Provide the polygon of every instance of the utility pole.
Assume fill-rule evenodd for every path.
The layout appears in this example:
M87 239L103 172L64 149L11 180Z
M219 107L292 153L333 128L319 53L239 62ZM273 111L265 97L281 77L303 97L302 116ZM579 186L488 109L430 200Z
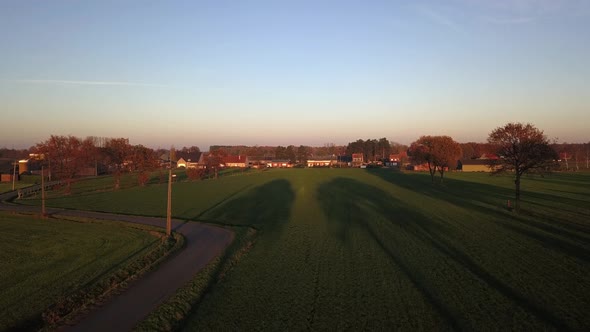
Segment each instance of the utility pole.
M171 196L172 190L172 168L171 159L170 161L169 168L168 186L168 190L167 211L167 217L166 232L168 237L172 236L171 235L171 204L172 194Z
M13 165L13 183L12 188L13 192L15 190L15 186L16 172L16 167L17 161L16 159Z
M42 166L41 175L41 182L42 200L42 218L46 218L45 199L45 194L44 175L44 166Z

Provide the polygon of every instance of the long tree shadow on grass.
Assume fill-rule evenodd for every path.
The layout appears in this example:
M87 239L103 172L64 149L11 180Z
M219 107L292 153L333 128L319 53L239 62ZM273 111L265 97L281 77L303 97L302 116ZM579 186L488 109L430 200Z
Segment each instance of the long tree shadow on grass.
M429 178L420 174L407 174L376 169L370 170L371 174L379 177L393 184L435 199L444 201L454 205L479 212L492 217L494 224L533 239L548 247L587 262L590 261L590 249L588 245L590 238L590 225L581 224L559 217L560 214L526 210L519 214L510 212L503 208L502 203L513 197L513 190L493 185L453 179L445 179L445 185L432 185ZM522 194L547 202L567 206L572 202L561 197L547 194L526 192ZM575 214L576 216L585 220L583 215ZM590 213L590 209L585 210ZM590 218L590 214L585 216Z
M272 234L264 238L268 240L273 240L273 231L280 231L289 219L293 202L295 198L295 194L290 183L283 179L278 179L250 189L239 195L234 194L202 213L194 220L223 225L239 226L236 239L229 246L221 256L219 262L211 273L211 277L206 281L200 295L191 300L191 312L197 312L202 299L213 290L214 285L224 277L249 249L252 244L261 233ZM175 328L182 326L185 320L175 322Z
M289 182L283 179L277 179L249 190L231 200L217 206L198 217L198 220L214 223L237 226L247 226L262 230L268 230L277 229L288 221L291 212L291 208L295 198L295 194Z
M431 183L430 178L418 173L411 174L398 172L394 172L384 169L367 169L368 172L385 180L399 186L429 195L450 195L466 197L473 202L477 202L486 204L497 207L505 207L507 200L514 200L514 188L511 181L509 187L505 187L489 184L454 178L445 178L444 183L435 185ZM548 205L552 207L558 207L562 209L573 210L580 207L587 207L590 200L568 197L561 195L553 195L546 192L540 192L522 189L522 202L527 204ZM528 181L548 181L548 183L555 184L558 179L551 179L547 177L533 177L525 179ZM571 192L571 194L582 195L590 193L587 190L583 192ZM576 183L577 186L584 188L584 182Z
M457 263L470 273L485 282L491 287L548 325L561 330L568 330L568 326L550 311L506 284L486 270L474 259L451 243L445 235L449 233L448 229L407 206L402 202L380 189L355 180L344 178L337 178L318 187L318 197L320 204L332 227L345 244L349 237L347 233L363 229L401 270L453 329L461 329L470 328L469 323L464 320L463 313L453 311L425 273L432 266L425 266L433 262L419 262L415 256L411 257L402 250L396 250L394 241L386 237L387 232L380 228L375 222L366 218L371 215L377 215L398 228L409 238ZM417 267L418 262L424 265Z
M221 206L235 197L239 195L252 186L250 183L232 193L229 194L213 204L207 208L203 210L196 215L189 218L192 220L203 220L202 218L210 212ZM194 211L199 211L199 207L191 207L179 214L182 216L191 215L196 212Z

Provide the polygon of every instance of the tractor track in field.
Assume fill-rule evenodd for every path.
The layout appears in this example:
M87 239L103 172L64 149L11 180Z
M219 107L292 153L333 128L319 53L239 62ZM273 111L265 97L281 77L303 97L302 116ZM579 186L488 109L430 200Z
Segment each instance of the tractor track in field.
M172 229L185 237L185 246L161 263L156 270L151 271L132 283L120 293L115 295L103 304L93 308L71 325L65 326L60 329L66 331L130 331L149 314L176 292L181 287L194 278L195 275L213 259L221 254L234 239L234 234L230 229L194 222L187 222L180 220L172 220ZM78 217L118 221L161 227L165 227L166 219L150 217L114 214L101 212L47 208L46 212L55 217ZM16 198L19 193L15 192L0 194L0 211L8 211L26 213L40 213L40 207L11 204L4 202Z

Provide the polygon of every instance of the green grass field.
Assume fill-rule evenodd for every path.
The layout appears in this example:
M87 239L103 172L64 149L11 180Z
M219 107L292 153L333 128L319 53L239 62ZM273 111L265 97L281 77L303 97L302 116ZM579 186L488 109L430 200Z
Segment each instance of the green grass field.
M114 270L146 252L159 243L159 239L142 230L122 226L121 224L104 222L92 223L83 223L53 219L43 220L29 216L0 213L0 300L0 331L17 326L25 327L38 324L41 312L57 301L82 288L89 286L107 276Z
M0 193L4 193L7 192L12 191L13 186L12 182L4 182L0 183ZM14 190L26 187L32 185L30 184L23 183L21 182L16 182L14 188L16 189Z
M16 181L15 184L15 190L18 189L32 185L40 182L40 176L34 175L22 175L20 181ZM7 191L12 191L13 183L11 182L4 182L0 183L0 193L9 192Z
M385 169L291 169L268 171L204 181L175 183L173 191L173 213L176 217L258 229L256 242L249 252L200 301L186 325L189 330L236 330L369 329L444 330L449 329L590 330L590 223L590 174L573 173L523 179L522 212L518 214L505 209L507 200L513 197L512 178L470 173L449 173L443 185L432 185L428 174L395 172ZM166 185L154 185L113 192L94 192L50 199L49 205L103 211L162 216L166 209ZM38 204L37 200L26 200L30 204Z

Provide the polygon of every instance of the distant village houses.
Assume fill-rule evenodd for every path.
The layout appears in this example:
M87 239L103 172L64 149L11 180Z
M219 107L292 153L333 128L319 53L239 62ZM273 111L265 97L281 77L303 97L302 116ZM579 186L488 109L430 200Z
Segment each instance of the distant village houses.
M309 158L307 161L307 167L329 167L335 165L337 162L336 156L323 156L319 157Z
M203 153L199 152L187 153L183 153L177 152L176 157L178 158L176 161L176 167L191 168L201 168L203 155Z

